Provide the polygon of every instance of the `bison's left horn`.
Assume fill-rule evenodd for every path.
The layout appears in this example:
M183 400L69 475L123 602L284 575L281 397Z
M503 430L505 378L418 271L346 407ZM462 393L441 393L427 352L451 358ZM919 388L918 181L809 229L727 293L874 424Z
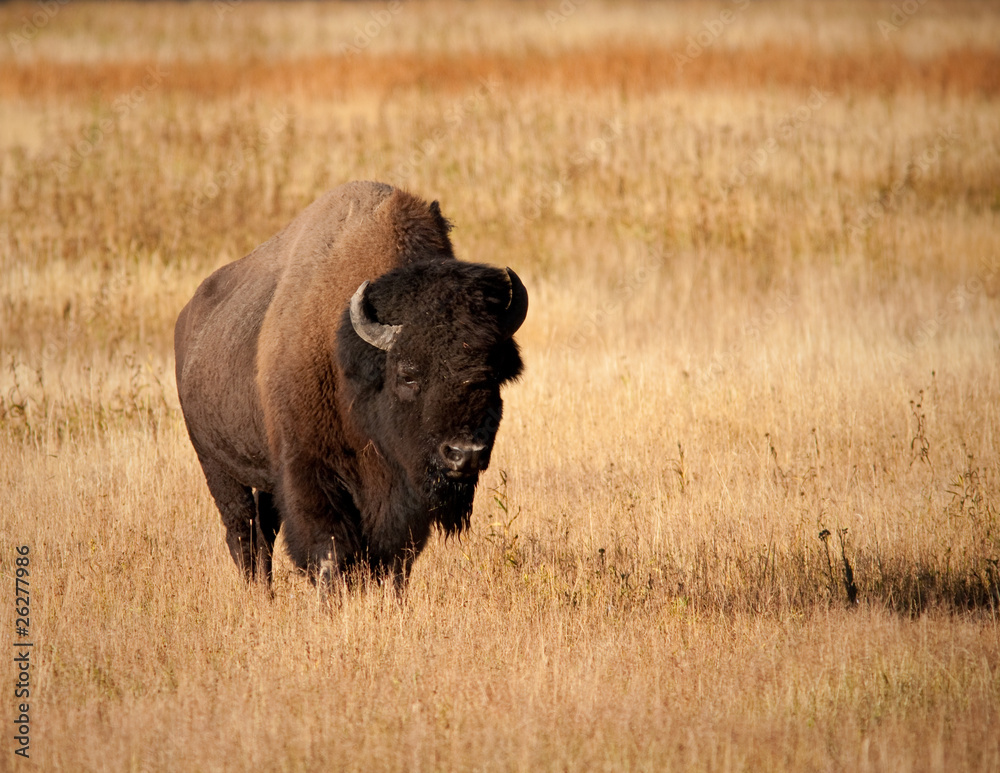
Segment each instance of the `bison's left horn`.
M382 324L368 317L364 310L365 293L369 283L366 279L352 297L350 304L350 315L353 328L364 341L382 350L389 350L403 326Z
M518 330L525 320L528 308L528 295L525 287L515 272L508 267L505 271L507 280L510 287L510 299L504 312L501 324L505 336L509 338Z

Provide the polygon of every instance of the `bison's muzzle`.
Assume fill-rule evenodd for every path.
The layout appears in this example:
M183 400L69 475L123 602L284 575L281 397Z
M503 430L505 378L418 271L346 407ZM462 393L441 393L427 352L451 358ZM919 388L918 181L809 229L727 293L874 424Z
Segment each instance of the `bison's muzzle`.
M475 475L485 468L485 463L488 459L487 455L483 453L486 449L485 445L476 443L467 443L460 441L451 441L440 444L439 453L448 476L456 479Z

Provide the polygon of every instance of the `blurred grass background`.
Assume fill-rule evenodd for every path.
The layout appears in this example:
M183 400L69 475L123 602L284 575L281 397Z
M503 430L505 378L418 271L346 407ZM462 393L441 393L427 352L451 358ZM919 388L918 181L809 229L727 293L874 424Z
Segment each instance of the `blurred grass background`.
M1000 308L999 14L991 3L926 4L896 19L893 5L873 2L789 3L86 3L17 3L0 6L0 444L2 571L12 599L14 545L31 545L37 689L32 740L45 770L377 769L998 769L998 666ZM511 389L493 465L480 486L471 535L433 544L417 563L404 607L371 589L324 613L309 585L280 560L274 601L241 586L180 417L173 381L172 324L206 274L268 239L323 190L351 179L380 179L440 200L461 258L513 266L529 287L532 311L519 335L528 369Z

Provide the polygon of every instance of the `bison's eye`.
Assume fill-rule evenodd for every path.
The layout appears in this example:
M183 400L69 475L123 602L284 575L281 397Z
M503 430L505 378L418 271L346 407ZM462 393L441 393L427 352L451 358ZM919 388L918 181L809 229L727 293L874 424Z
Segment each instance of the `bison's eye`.
M461 387L469 391L473 391L496 388L496 380L489 371L481 371L468 374L461 381Z
M420 389L420 384L417 371L412 366L404 365L400 365L397 374L397 390L401 397L407 399L411 399L416 396Z

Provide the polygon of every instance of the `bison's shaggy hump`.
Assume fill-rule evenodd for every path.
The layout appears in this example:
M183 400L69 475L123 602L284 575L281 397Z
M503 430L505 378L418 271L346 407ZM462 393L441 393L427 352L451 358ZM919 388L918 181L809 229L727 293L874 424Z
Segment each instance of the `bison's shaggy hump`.
M450 226L437 205L386 185L366 182L346 184L322 196L278 234L245 257L219 269L203 283L178 318L174 334L178 391L189 434L224 522L230 552L247 576L269 580L272 547L279 528L283 529L292 559L303 569L325 579L359 561L403 581L435 522L450 534L467 526L478 475L487 466L502 412L500 386L521 374L522 364L513 336L527 312L527 293L514 271L456 261L448 234Z

